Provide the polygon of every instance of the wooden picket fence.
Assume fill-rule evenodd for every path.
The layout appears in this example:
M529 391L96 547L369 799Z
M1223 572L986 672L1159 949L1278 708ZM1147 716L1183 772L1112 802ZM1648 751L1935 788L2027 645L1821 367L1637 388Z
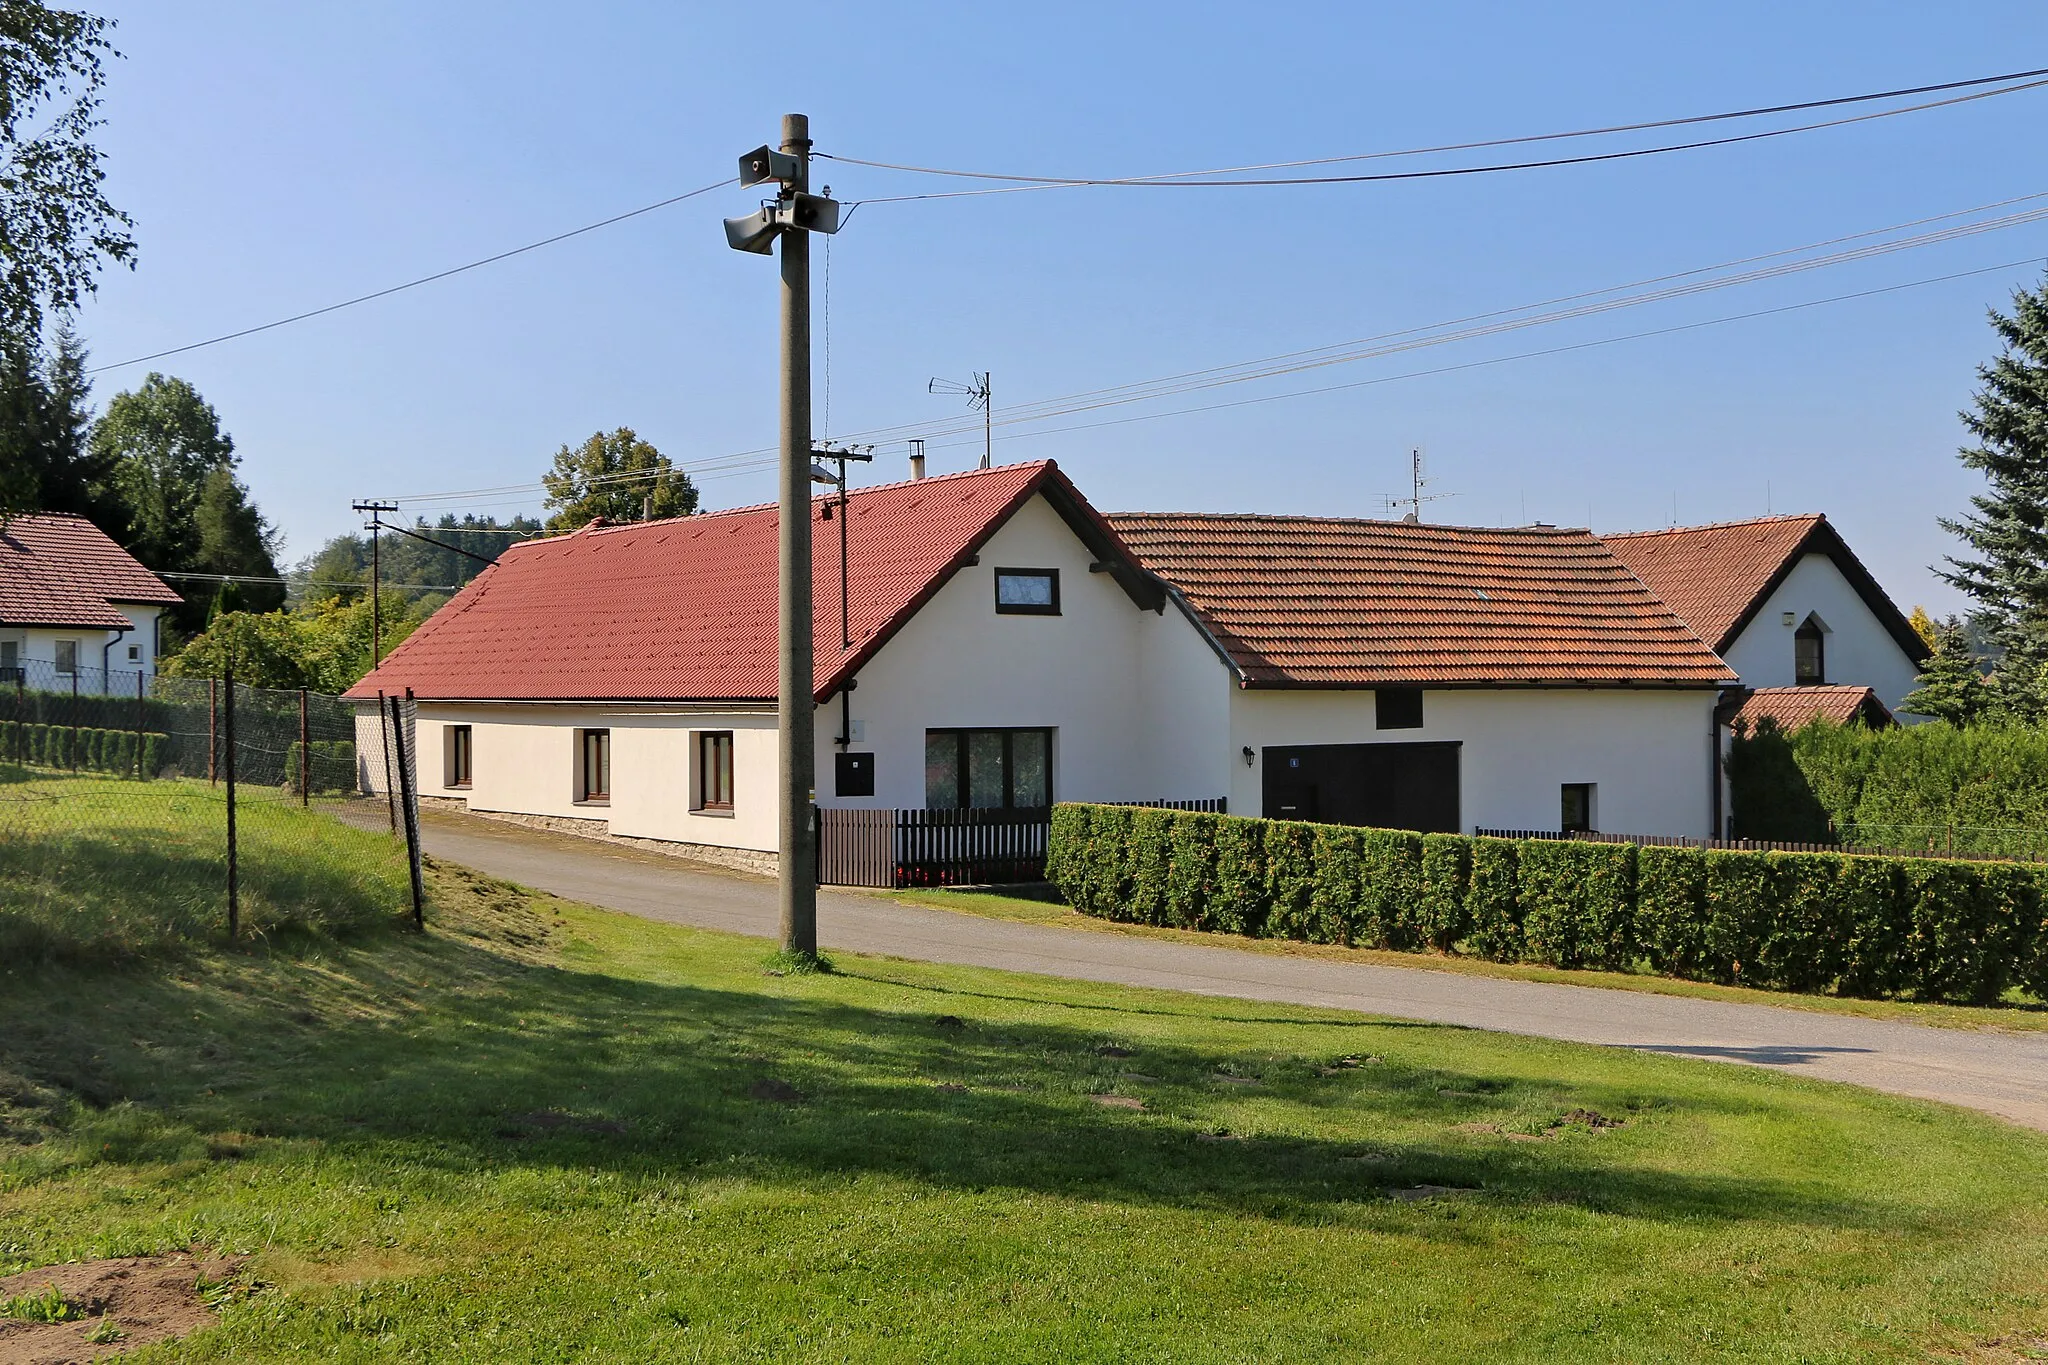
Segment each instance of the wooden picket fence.
M1049 808L911 810L818 808L818 880L821 885L896 888L1035 882L1042 880L1051 819ZM1198 800L1127 802L1117 804L1217 813L1225 810L1224 797Z

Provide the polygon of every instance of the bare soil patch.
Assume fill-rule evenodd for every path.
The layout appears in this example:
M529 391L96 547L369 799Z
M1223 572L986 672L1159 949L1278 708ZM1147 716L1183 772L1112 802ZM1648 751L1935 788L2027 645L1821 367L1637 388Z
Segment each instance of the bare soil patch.
M0 1300L41 1293L51 1287L84 1315L77 1320L51 1323L0 1317L0 1365L78 1365L183 1336L216 1321L201 1289L231 1278L245 1259L180 1252L156 1256L121 1258L43 1267L0 1279Z

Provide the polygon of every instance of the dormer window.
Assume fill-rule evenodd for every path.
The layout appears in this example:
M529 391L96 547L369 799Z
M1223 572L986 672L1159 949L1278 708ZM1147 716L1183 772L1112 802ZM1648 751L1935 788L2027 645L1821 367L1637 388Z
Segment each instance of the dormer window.
M1794 635L1795 665L1795 683L1801 686L1816 686L1826 684L1825 651L1825 630L1817 616L1809 615L1803 624L1799 626Z

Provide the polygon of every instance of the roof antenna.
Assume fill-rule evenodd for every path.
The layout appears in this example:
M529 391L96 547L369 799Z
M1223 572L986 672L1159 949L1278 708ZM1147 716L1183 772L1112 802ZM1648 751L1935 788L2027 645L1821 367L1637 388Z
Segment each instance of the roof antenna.
M971 384L934 377L928 382L928 393L961 395L967 397L969 409L982 409L985 419L985 449L979 468L984 470L992 468L992 374L988 372L973 372Z
M1406 506L1409 510L1401 519L1409 524L1420 524L1423 504L1458 496L1454 493L1425 495L1422 490L1434 481L1425 475L1425 461L1423 448L1411 447L1410 457L1411 471L1411 487L1409 495L1405 498L1391 495L1380 498L1382 510L1391 511Z

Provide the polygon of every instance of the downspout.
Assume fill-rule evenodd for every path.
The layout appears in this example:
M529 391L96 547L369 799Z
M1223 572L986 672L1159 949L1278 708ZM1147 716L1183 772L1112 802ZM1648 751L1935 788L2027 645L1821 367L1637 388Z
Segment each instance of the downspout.
M103 645L102 658L102 683L100 691L104 694L111 694L111 687L109 657L111 649L133 628L132 624L117 629L111 638Z
M842 721L841 732L835 742L844 750L849 749L852 741L851 730L850 694L858 685L857 679L849 679L840 690L842 705Z

